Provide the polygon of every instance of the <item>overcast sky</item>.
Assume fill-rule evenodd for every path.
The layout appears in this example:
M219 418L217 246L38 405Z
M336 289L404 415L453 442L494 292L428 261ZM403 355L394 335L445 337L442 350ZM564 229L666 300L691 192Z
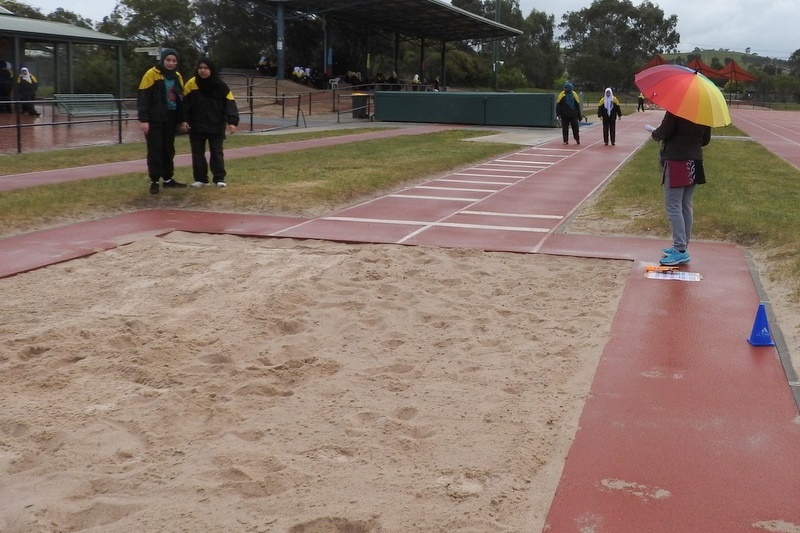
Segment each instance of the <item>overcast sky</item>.
M800 33L797 26L800 21L800 0L662 0L651 2L661 7L666 16L677 15L678 19L677 29L681 37L679 48L681 52L690 52L696 47L703 49L726 49L743 52L749 47L753 53L763 56L787 59L792 53L800 48ZM110 14L118 0L21 0L47 14L60 7L97 22ZM556 26L564 13L583 9L591 4L591 0L519 0L523 15L527 16L532 9L555 15Z
M763 56L787 59L792 53L800 48L800 33L797 28L800 18L800 0L651 0L652 4L659 6L667 17L676 14L678 21L677 30L680 35L679 52L691 52L696 47L703 49L726 49L743 52L749 47L753 53ZM556 26L561 22L561 15L567 12L578 11L591 5L590 0L519 0L523 16L527 16L532 9L554 15ZM640 1L632 0L633 5L640 5Z

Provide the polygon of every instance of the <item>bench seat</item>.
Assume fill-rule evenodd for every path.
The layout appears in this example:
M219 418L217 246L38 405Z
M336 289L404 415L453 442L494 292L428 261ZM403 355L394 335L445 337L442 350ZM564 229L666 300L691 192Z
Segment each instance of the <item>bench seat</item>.
M67 114L70 118L75 117L92 117L99 116L118 117L121 111L122 117L128 117L129 113L124 104L120 102L121 108L118 108L118 104L112 94L54 94L53 96L57 108L59 112Z

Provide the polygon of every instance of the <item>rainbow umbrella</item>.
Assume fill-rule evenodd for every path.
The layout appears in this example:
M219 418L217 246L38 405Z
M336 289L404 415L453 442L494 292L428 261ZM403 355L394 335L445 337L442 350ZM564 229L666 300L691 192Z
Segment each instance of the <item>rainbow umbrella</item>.
M725 98L717 86L705 76L689 68L678 65L665 64L649 68L635 75L635 84L648 99L673 114L695 123L715 127L720 127L732 123Z

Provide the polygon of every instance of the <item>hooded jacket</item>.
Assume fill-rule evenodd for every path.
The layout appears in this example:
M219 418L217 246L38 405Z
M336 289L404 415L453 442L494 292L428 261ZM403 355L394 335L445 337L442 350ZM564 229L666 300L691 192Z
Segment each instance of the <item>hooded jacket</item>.
M161 66L154 66L147 71L142 78L138 89L137 104L138 118L139 122L166 122L168 115L168 98L164 74ZM185 122L185 116L182 99L184 88L183 80L181 74L175 70L174 74L175 82L174 93L171 97L175 98L177 117L177 122Z
M622 115L620 103L616 96L612 93L609 99L611 108L609 111L609 102L606 102L606 98L605 95L599 99L597 116L605 121L609 120L614 121L618 118L622 118Z
M21 100L34 100L36 97L36 92L38 88L38 81L34 75L30 73L26 67L22 67L17 81L17 93Z
M238 108L233 95L229 88L219 76L217 69L210 61L200 61L209 67L211 75L205 79L195 76L186 83L184 91L184 100L186 115L186 119L190 126L192 133L214 134L215 135L224 134L228 124L238 126L239 122Z
M557 116L568 121L569 120L575 118L580 119L583 115L579 95L574 92L571 84L566 84L564 89L558 94L555 112Z

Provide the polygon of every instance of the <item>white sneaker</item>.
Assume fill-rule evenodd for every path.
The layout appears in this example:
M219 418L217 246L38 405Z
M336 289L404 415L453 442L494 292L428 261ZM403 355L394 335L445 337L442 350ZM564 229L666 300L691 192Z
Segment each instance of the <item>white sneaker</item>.
M224 181L219 181L221 182L216 182L216 186L220 188L224 188L228 186L227 185Z
M195 181L191 184L192 187L199 188L209 185L209 182Z

